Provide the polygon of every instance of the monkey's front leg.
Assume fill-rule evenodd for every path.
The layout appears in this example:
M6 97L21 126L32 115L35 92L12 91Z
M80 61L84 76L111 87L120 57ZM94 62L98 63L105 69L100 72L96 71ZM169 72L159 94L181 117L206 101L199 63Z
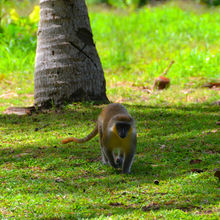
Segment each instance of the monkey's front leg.
M124 157L124 152L121 150L119 153L119 154L116 160L116 164L120 167L122 166Z
M113 151L110 150L105 147L103 148L104 150L105 156L107 157L108 161L112 167L117 168L118 168L118 166L115 162Z
M123 164L122 171L124 173L128 173L128 175L131 171L130 170L133 162L134 154L132 151L131 153L129 153L125 154L125 156Z

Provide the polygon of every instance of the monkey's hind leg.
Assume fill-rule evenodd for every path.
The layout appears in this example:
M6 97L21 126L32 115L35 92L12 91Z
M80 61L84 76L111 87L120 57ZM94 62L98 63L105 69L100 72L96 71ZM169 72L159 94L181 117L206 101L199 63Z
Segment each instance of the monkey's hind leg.
M108 164L108 160L106 156L105 157L104 149L102 143L103 132L102 131L102 126L99 125L98 128L99 135L99 139L101 154L101 158L103 159L101 159L103 164L106 165Z
M101 147L101 152L102 162L105 166L106 164L107 166L108 162L107 156L106 158L102 145Z

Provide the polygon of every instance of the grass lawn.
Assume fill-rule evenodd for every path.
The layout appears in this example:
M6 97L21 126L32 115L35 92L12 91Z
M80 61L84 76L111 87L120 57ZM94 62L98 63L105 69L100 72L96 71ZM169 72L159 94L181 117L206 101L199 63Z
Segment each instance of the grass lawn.
M213 175L220 166L220 127L218 123L220 119L219 103L220 93L218 89L200 88L204 83L217 81L220 77L220 8L206 8L197 4L171 3L154 7L146 7L137 11L121 11L103 8L90 8L91 23L96 44L104 68L107 85L107 95L111 101L123 103L136 121L138 137L137 153L132 168L132 175L122 175L121 171L101 164L100 149L97 137L84 144L70 143L64 146L60 142L61 138L70 136L85 137L95 125L95 121L103 106L97 106L90 103L74 103L59 110L53 109L47 112L27 116L5 115L4 110L10 106L28 106L33 104L33 79L37 24L28 22L27 17L21 18L19 22L2 21L2 31L0 35L0 183L0 219L220 219L220 181ZM171 87L166 90L149 93L147 89L152 86L154 78L160 75L172 59L176 61L167 76L171 79Z

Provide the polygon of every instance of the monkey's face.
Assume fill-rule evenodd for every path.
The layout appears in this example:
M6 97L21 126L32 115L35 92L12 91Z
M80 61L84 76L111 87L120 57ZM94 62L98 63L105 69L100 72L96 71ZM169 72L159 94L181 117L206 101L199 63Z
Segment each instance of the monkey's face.
M117 122L115 126L116 128L117 133L120 138L122 138L122 139L127 137L130 129L131 129L131 125L129 123L123 122Z

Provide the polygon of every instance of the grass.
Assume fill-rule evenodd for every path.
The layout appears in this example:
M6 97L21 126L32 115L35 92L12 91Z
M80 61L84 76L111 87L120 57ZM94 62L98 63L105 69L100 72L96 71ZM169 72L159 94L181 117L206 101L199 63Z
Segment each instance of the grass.
M82 137L90 132L100 111L103 106L96 106L89 103L74 103L61 110L53 109L45 113L22 117L2 114L8 106L27 106L33 104L33 75L37 24L31 24L24 18L22 25L3 22L3 32L0 37L0 177L0 219L146 219L219 219L220 204L219 181L214 175L215 170L219 168L220 154L219 127L216 123L220 119L219 106L215 102L220 99L219 90L201 88L202 83L219 79L220 19L219 8L206 8L196 5L167 3L169 4L145 8L135 12L115 11L103 8L92 8L90 14L93 33L106 76L108 98L114 102L122 102L136 120L138 137L137 151L131 175L121 175L120 171L101 164L98 137L87 143L62 145L60 139L71 135ZM149 93L145 90L153 84L153 79L161 74L172 58L176 61L167 76L171 79L171 87L166 90ZM158 186L154 180L160 181Z
M107 85L107 93L111 100L119 100L130 94L130 90L145 87L150 87L153 83L153 79L161 74L172 58L175 62L168 75L171 80L173 87L196 89L206 82L215 80L220 78L219 69L220 28L218 24L220 20L219 8L215 9L210 9L197 5L193 5L168 3L168 4L156 7L150 7L131 12L106 10L94 9L90 12L91 23L97 48L104 68ZM37 25L29 22L24 18L17 23L7 23L3 25L3 32L0 37L1 39L0 48L0 77L1 87L0 92L4 94L24 96L22 100L26 100L26 96L33 94L33 78ZM6 103L0 103L2 105L18 104L13 99ZM115 87L118 84L124 87L122 91ZM212 91L211 94L211 100L218 94ZM33 103L33 96L30 102ZM166 96L161 98L165 100Z
M80 104L73 104L60 111L51 111L50 113L25 117L9 116L1 115L1 120L4 124L1 130L3 134L0 154L1 178L1 206L2 217L9 218L9 217L33 219L40 218L69 218L73 219L86 218L95 218L106 219L111 218L116 219L128 217L142 219L164 216L162 218L180 218L195 219L206 218L217 219L219 211L219 200L218 193L219 183L213 174L219 163L219 131L215 123L217 119L217 107L206 107L202 106L190 107L174 107L169 108L140 105L125 105L137 120L138 142L137 156L133 165L131 176L121 175L119 171L101 164L98 142L97 138L85 144L79 145L75 144L61 145L58 138L71 135L84 136L89 132L94 125L94 121L102 106L96 106ZM191 159L200 159L202 163L190 165ZM202 173L190 172L193 168L202 169ZM159 180L159 185L154 184L154 180Z

